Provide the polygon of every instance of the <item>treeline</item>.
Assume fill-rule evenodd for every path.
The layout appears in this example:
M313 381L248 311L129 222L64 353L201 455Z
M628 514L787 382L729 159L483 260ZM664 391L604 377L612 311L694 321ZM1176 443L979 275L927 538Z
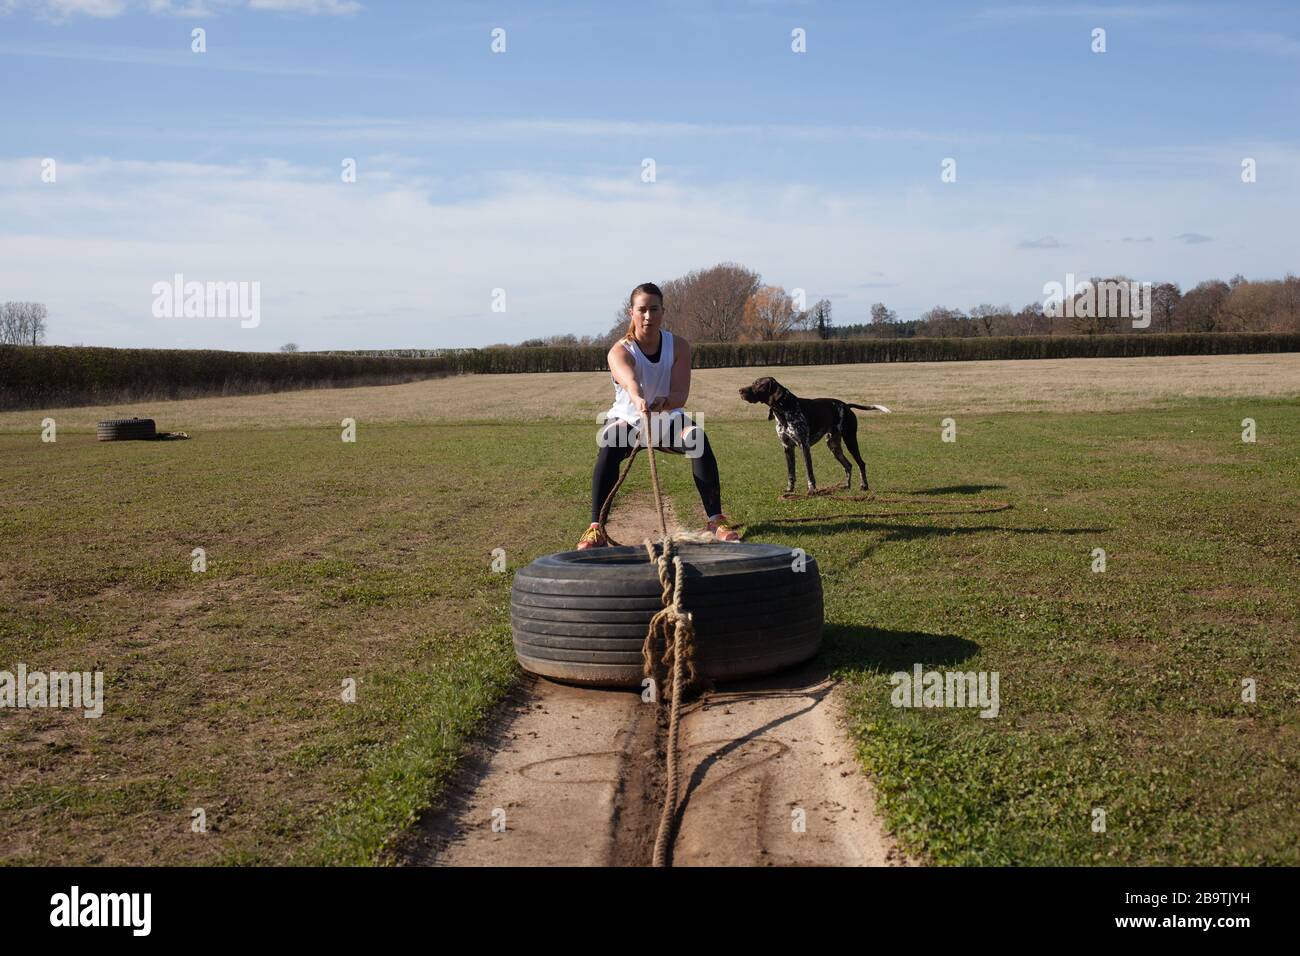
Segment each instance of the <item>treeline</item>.
M884 303L875 303L861 320L836 326L831 301L824 299L808 304L802 291L764 284L760 275L736 263L724 263L659 284L665 293L665 327L695 344L871 338L951 338L1088 335L1134 333L1300 332L1300 277L1289 274L1280 280L1248 280L1239 274L1228 281L1207 280L1184 292L1177 283L1140 283L1123 276L1090 279L1063 285L1059 300L1034 301L1019 308L983 303L966 310L939 305L912 319L903 320ZM606 347L624 335L628 326L627 302L619 302L613 324L604 335L554 335L529 339L513 348ZM1136 290L1148 324L1136 330L1127 308L1116 310L1114 301L1085 291L1117 286Z
M393 384L446 375L456 370L453 362L439 357L414 358L310 353L253 353L210 350L172 350L83 347L0 345L0 410L269 392L309 388Z
M1300 332L1300 277L1289 274L1281 280L1248 280L1239 274L1228 281L1206 280L1184 293L1176 283L1139 283L1125 276L1087 279L1092 290L1115 286L1133 289L1145 308L1146 333ZM966 311L939 306L927 311L916 320L901 321L880 302L872 307L870 322L832 328L831 334L837 338L870 337L894 338L1119 334L1133 332L1133 316L1100 306L1100 296L1093 296L1085 308L1085 292L1076 291L1064 297L1059 308L1033 301L1017 310L1005 305L980 304Z
M606 371L606 345L601 346L427 350L385 350L405 355L368 353L245 353L208 350L168 350L43 346L0 346L0 410L258 393L309 388L393 384L454 374ZM704 368L906 362L1271 353L1300 351L1300 333L1245 333L1171 333L1059 336L839 339L793 339L772 342L702 343L693 347L693 367Z
M1096 335L992 337L798 340L762 343L708 343L692 347L693 367L773 366L865 363L1132 357L1300 352L1300 333L1209 333L1132 334Z
M975 360L1122 357L1271 353L1300 351L1300 333L1132 333L1109 335L856 339L791 339L773 342L702 343L692 345L692 367L701 368ZM496 347L445 351L444 358L458 373L606 372L606 344L577 347Z

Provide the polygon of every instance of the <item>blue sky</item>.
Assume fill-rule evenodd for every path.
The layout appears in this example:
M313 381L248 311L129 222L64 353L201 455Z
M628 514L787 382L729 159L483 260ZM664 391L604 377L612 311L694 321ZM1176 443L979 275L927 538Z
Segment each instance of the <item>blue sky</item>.
M272 349L290 339L308 348L472 346L558 332L603 333L628 289L723 261L741 261L772 283L832 300L836 322L863 321L876 300L911 318L933 305L1025 304L1067 275L1119 274L1150 281L1279 276L1297 270L1295 228L1300 207L1300 4L1279 2L1190 4L709 2L640 3L412 3L335 0L0 0L0 298L46 301L52 343ZM224 318L154 318L152 285L178 272L191 280L260 282L261 322L255 329ZM207 53L190 52L192 28L206 29ZM1257 161L1257 182L1240 181L1244 157ZM341 182L343 159L357 160L357 182ZM940 181L943 159L956 159L957 182ZM492 29L505 29L506 52L490 51ZM791 52L793 29L806 30L806 53ZM56 181L41 182L42 160L55 159ZM1105 29L1106 52L1093 53L1092 30ZM642 182L643 159L655 160L655 182ZM493 289L505 289L505 312L493 312Z

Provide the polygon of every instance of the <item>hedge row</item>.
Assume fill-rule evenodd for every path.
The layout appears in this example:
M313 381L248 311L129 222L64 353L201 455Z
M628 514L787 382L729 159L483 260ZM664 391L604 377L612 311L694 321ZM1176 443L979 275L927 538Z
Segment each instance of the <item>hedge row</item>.
M393 358L303 353L254 353L212 350L172 350L0 345L0 409L15 409L266 392L318 387L334 387L396 383L445 375L455 370L444 358Z
M1093 357L1139 357L1181 355L1202 355L1300 351L1300 333L1143 333L1098 335L827 340L804 340L760 343L701 343L693 346L693 366L698 368L906 362ZM512 348L438 350L430 353L446 359L459 373L505 373L603 371L606 367L604 347L516 347Z
M601 347L547 347L426 350L421 358L379 353L248 353L223 351L123 349L49 346L0 346L0 410L133 400L175 398L401 382L456 373L509 373L605 371L605 349ZM700 343L693 347L693 366L699 368L900 362L1271 353L1300 351L1300 333L1146 333L1081 336L811 340L758 343ZM411 356L423 350L401 350Z
M693 348L694 367L715 367L844 364L875 362L912 362L1164 356L1291 352L1300 350L1300 333L1142 333L1094 335L826 340L725 344L705 343Z

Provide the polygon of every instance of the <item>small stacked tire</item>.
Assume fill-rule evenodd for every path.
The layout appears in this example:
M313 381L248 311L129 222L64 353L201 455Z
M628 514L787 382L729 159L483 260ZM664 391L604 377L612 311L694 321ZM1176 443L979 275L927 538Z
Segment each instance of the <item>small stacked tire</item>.
M512 587L512 631L517 660L526 671L567 683L611 687L638 687L642 680L642 647L651 617L663 607L657 572L642 547L608 547L546 555L516 572ZM696 637L696 670L706 680L721 681L761 676L801 663L818 654L824 622L823 593L816 559L776 545L736 543L679 544L685 575L683 604L692 615Z
M97 440L102 441L152 440L157 437L155 421L151 419L136 418L99 421L96 426Z

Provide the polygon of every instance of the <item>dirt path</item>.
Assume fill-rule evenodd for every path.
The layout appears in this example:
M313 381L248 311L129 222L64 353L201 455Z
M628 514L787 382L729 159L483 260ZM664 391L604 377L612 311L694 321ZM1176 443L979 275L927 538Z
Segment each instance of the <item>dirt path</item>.
M404 856L413 865L645 865L649 862L662 799L664 729L654 707L634 692L575 688L532 677L523 681L465 760L445 804L422 820ZM673 865L899 865L907 862L879 827L870 782L861 774L843 728L840 693L823 669L813 666L759 680L727 684L686 706L681 727L682 796ZM658 531L652 500L647 496L624 501L610 520L611 535L629 544Z

